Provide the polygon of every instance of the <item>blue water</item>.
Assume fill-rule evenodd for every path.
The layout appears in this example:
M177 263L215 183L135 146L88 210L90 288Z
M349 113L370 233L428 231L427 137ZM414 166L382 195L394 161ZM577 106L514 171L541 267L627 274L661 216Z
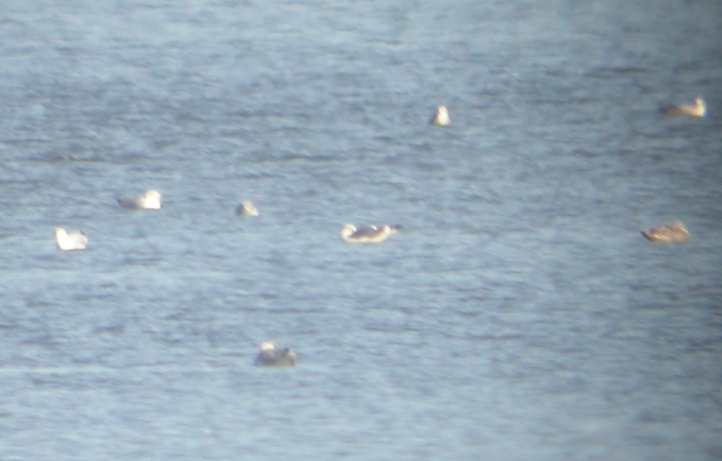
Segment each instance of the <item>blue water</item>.
M84 1L4 2L0 11L0 377L0 460L19 460L346 459L359 460L717 460L722 458L722 160L721 150L722 3L712 0L551 2L515 1ZM399 224L404 229L379 245L348 245L337 234L346 222ZM296 368L272 370L253 368L257 343L269 339L297 351ZM651 244L638 231L676 219L683 220L693 236L687 244ZM656 110L663 103L688 101L703 95L710 109L707 118L665 117ZM162 210L132 213L118 206L116 198L137 195L150 187L164 193ZM88 250L61 254L51 240L56 225L85 231ZM438 104L448 106L453 124L445 129L426 124ZM235 217L234 208L246 198L258 205L259 218Z

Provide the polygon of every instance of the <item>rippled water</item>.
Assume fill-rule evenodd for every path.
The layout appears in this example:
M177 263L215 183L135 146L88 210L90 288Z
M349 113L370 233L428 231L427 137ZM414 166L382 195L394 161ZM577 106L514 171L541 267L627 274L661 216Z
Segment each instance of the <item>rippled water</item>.
M0 13L0 208L0 287L0 460L201 459L715 460L722 458L722 271L721 48L722 4L713 0L642 2L429 1L246 1L6 2ZM380 245L347 245L337 235L345 222L401 224L404 230ZM266 338L296 349L299 363L291 370L254 369L255 344ZM654 245L641 238L640 228L683 219L693 236L687 245ZM153 187L164 192L162 211L129 213L115 201ZM52 244L53 228L83 229L90 241L86 251L60 254ZM689 101L704 95L710 114L700 119L661 116L660 103ZM453 124L445 129L426 124L436 105L448 105ZM239 219L233 209L248 198L261 210L259 218Z

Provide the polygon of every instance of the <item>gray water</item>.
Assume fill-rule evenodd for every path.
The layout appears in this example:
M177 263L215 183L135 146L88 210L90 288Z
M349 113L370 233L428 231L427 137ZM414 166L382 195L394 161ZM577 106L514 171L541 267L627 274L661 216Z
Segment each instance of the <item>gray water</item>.
M0 7L0 287L0 460L481 460L722 460L722 109L722 4L716 0L599 1L241 1L7 1ZM345 245L337 234L345 222L400 224L404 230L379 245ZM297 350L296 368L271 370L252 367L258 342L268 339ZM669 245L647 243L638 231L676 219L683 220L693 236L687 244ZM129 213L115 201L150 188L163 191L163 210ZM664 102L686 102L703 95L710 109L707 118L665 117L656 110ZM60 253L53 244L53 228L81 229L90 237L87 251ZM437 105L449 106L453 125L433 128L426 123ZM237 218L233 208L247 198L261 210L258 218Z

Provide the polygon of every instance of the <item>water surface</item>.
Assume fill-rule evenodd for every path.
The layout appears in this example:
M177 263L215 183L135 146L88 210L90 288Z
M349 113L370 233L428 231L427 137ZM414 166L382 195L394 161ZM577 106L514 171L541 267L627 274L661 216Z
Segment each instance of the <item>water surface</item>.
M722 303L720 111L722 5L713 0L644 2L424 1L255 1L96 2L8 2L0 14L0 208L5 213L0 228L0 384L0 457L4 460L270 459L713 460L722 458ZM380 245L347 245L337 235L345 222L401 224L405 229ZM297 350L298 364L294 369L266 370L252 367L257 342L268 339ZM640 229L679 218L693 234L687 245L654 245L641 238ZM708 101L708 118L663 117L656 109L664 102L688 102L700 94ZM164 192L163 210L129 213L115 201L150 188ZM56 225L82 230L90 237L87 251L58 253L51 238ZM449 107L453 125L442 129L426 124L438 104ZM259 206L260 217L242 220L233 211L244 198Z

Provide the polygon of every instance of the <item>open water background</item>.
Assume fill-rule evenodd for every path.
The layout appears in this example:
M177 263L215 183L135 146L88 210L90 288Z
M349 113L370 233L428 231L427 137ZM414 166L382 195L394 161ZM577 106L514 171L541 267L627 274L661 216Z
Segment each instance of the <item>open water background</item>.
M233 1L5 1L0 7L0 460L269 460L722 460L722 38L722 3L716 0L468 1ZM337 235L345 222L401 224L405 229L380 245L347 245ZM254 369L255 344L266 338L296 349L299 363L294 369ZM693 236L687 245L654 245L641 238L640 228L683 219ZM165 194L162 211L131 213L117 206L116 197L136 195L153 186ZM700 94L709 102L708 118L665 118L656 109L665 102L688 102ZM83 230L90 239L86 252L59 253L51 238L57 225ZM426 125L436 105L448 105L454 123L446 129ZM258 219L238 219L233 208L247 198L261 209Z

